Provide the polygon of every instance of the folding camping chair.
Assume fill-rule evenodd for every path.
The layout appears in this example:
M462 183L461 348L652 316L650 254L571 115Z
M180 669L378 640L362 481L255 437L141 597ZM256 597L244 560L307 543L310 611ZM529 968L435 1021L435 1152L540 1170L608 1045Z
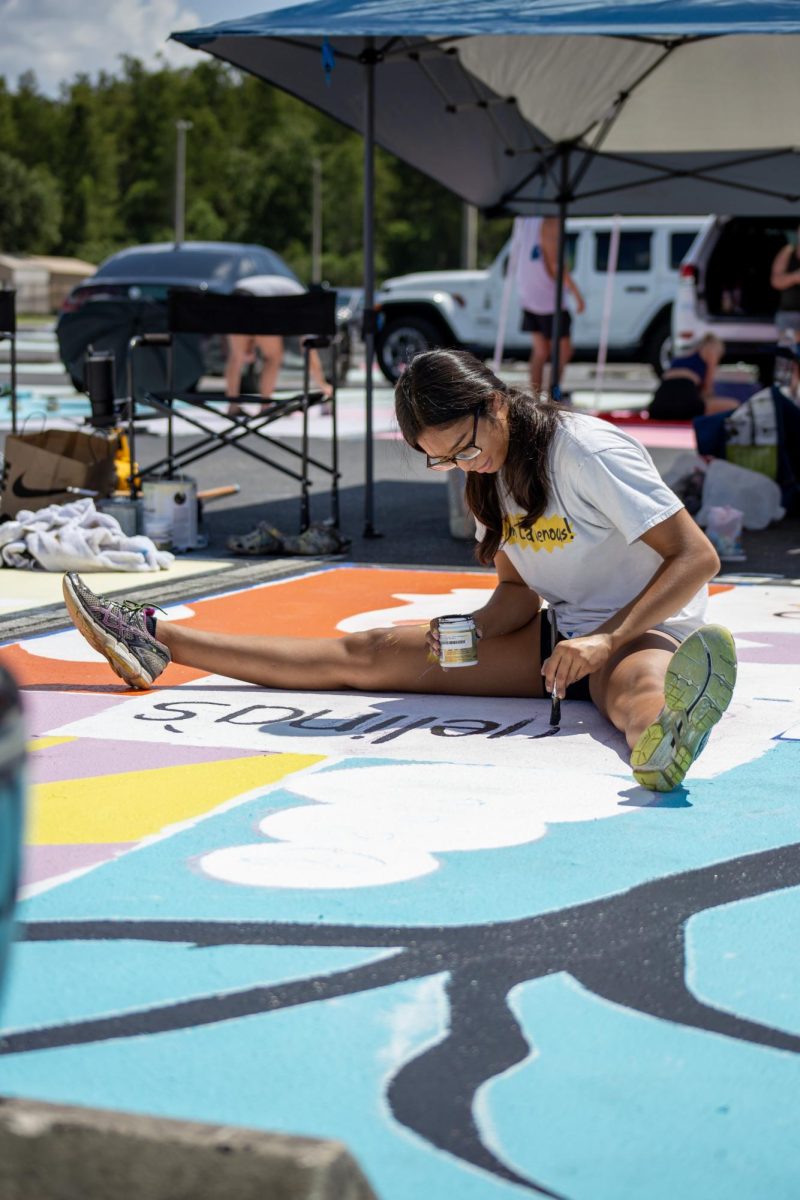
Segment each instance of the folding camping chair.
M10 344L10 401L12 424L12 433L17 434L17 380L16 313L15 306L16 292L12 289L0 290L0 342L8 340Z
M143 406L167 416L167 455L138 470L140 480L170 477L195 461L231 446L300 483L301 501L300 532L310 524L310 468L315 468L330 477L330 523L339 526L338 477L338 438L336 404L336 292L329 291L311 292L295 296L263 297L242 294L222 295L174 290L168 294L168 333L141 334L131 339L128 363L128 423L131 463L135 461L135 423L147 418ZM172 340L174 334L211 334L294 335L303 338L303 389L299 394L266 400L259 396L239 395L236 403L257 401L267 409L254 418L228 414L229 397L219 392L176 392L172 386ZM320 391L310 391L310 351L333 345L334 391L331 401L331 452L327 463L310 455L308 410L326 400ZM148 391L137 399L134 384L134 356L138 347L162 346L167 348L167 391ZM275 421L296 411L303 415L300 451L267 432ZM176 402L181 402L180 418L198 430L200 437L176 450L173 426ZM132 475L131 492L135 496L137 484ZM273 452L279 451L284 461L277 461ZM206 420L213 413L214 427ZM220 418L226 422L222 429L218 428Z

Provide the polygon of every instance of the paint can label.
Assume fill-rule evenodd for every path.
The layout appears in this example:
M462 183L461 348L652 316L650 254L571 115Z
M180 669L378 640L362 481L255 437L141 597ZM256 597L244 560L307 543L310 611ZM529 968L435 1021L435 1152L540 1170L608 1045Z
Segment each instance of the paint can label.
M477 649L477 634L474 619L469 615L451 615L439 618L438 627L440 643L440 664L443 669L476 665L478 660Z

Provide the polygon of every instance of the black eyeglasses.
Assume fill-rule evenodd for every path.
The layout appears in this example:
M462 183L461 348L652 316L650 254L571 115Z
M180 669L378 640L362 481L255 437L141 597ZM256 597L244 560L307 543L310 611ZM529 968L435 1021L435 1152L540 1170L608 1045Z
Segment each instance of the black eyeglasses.
M478 424L481 414L482 408L475 409L472 437L469 443L453 455L439 456L433 457L426 455L427 467L432 470L451 470L456 467L459 462L471 461L479 457L483 451L476 443L475 439L477 435Z

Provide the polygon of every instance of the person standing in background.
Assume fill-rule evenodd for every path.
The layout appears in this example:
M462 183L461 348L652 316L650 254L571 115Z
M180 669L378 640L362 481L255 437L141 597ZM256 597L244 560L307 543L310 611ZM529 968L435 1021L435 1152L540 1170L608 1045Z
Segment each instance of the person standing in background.
M780 293L778 309L774 320L780 334L789 331L797 338L800 334L800 256L798 252L798 239L800 239L800 227L794 241L789 241L777 254L772 264L770 280L770 285Z
M247 416L239 401L244 366L254 361L256 349L260 352L262 363L259 381L259 391L262 402L257 416L270 411L269 401L277 384L284 351L284 342L282 336L230 334L227 339L228 351L225 368L225 392L229 402L227 416ZM235 293L266 297L288 296L304 294L306 290L298 281L279 275L249 276L239 281ZM328 401L332 395L332 386L325 378L321 361L316 350L310 350L309 367L312 380ZM323 411L329 411L327 403Z
M531 333L532 347L530 362L530 379L533 395L541 393L544 366L551 361L554 317L555 313L559 223L556 217L524 218L522 223L521 242L518 264L518 291L523 310L522 329ZM571 325L571 313L562 307L559 324L559 378L550 382L551 392L560 382L561 374L572 356ZM564 289L572 294L578 314L583 313L585 306L583 296L565 266L563 281Z

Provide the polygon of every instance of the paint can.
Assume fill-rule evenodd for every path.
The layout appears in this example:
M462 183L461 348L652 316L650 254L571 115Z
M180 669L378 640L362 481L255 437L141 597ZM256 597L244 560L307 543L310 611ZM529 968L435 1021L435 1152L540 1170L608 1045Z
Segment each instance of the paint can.
M113 496L95 500L95 506L97 510L115 518L124 534L130 537L138 535L142 528L142 502L138 500L133 500L129 497L119 497Z
M471 615L448 615L439 618L438 627L440 646L439 662L443 669L476 665L478 661L477 646L477 632L474 620Z
M145 535L151 538L159 548L173 548L177 550L196 549L199 543L197 525L198 506L196 481L188 477L176 477L172 479L142 482L143 506L143 526Z

